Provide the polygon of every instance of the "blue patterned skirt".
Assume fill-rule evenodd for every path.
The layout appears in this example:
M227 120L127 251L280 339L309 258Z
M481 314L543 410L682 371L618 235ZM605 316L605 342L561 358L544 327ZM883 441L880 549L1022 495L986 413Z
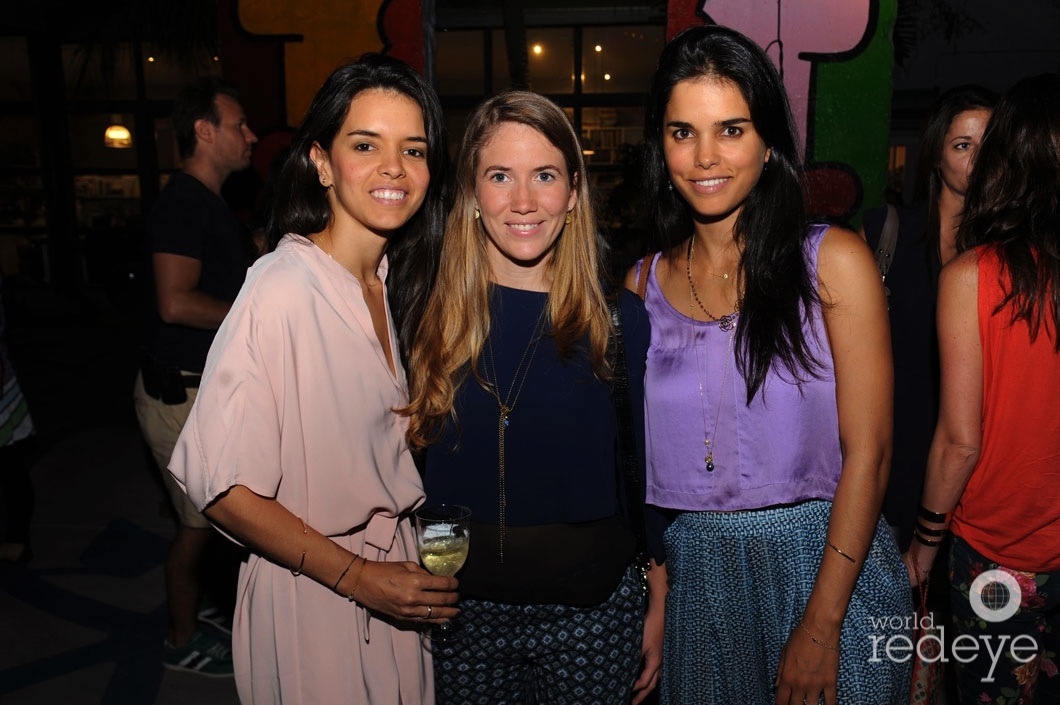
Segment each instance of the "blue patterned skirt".
M661 698L663 705L702 705L734 702L765 705L775 703L774 681L782 648L799 622L813 587L825 545L831 502L810 500L801 504L751 511L727 512L687 512L680 514L664 534L671 587L666 605L665 642ZM908 703L911 661L901 663L888 658L885 647L890 637L912 637L912 607L907 574L890 530L881 519L854 590L841 633L838 684L838 705L880 705Z

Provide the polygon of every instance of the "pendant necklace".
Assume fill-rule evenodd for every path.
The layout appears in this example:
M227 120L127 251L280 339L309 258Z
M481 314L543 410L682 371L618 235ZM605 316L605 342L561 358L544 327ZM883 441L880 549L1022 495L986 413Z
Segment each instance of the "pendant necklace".
M691 296L700 309L706 316L709 320L718 322L721 330L725 332L729 332L733 330L735 326L735 318L740 309L740 302L738 297L735 305L735 309L732 313L717 317L707 310L701 301L695 288L691 272L691 263L694 252L694 234L690 240L686 261L686 274L690 288ZM728 279L728 275L724 275L723 279Z
M686 264L686 270L689 286L689 315L693 337L692 341L696 356L697 378L706 454L704 458L705 468L708 473L715 470L714 454L713 453L729 367L732 356L735 322L735 318L740 309L738 300L733 313L717 318L705 309L696 292L691 274L691 262L693 251L694 235L690 242ZM722 332L729 333L717 403L713 427L708 436L708 429L698 343L696 341L696 334L693 301L708 318L719 323L719 328Z
M492 380L483 372L488 391L497 402L499 407L498 422L498 480L499 507L498 531L500 562L504 563L504 542L506 531L506 468L505 435L510 423L510 415L514 410L543 335L544 319L547 308L543 309L532 331L528 342L513 375L512 381L504 400L500 396L500 385L494 358L492 342L492 335L487 338L487 352Z

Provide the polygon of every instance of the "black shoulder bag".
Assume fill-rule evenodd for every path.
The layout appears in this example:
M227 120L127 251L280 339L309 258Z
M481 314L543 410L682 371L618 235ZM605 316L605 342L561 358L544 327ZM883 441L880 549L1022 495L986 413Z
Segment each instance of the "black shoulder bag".
M644 494L633 435L633 418L629 394L629 385L621 323L621 310L617 300L611 300L609 304L614 330L614 337L612 342L613 382L612 391L618 425L618 448L621 464L616 463L616 471L620 493L625 499L625 513L636 541L634 564L639 571L642 589L647 592L647 572L650 566L646 544L643 512Z

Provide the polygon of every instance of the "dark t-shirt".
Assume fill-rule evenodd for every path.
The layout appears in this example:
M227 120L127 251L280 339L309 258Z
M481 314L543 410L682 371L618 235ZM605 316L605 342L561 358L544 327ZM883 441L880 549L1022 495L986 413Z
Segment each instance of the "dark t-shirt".
M172 176L153 207L147 222L148 263L155 253L167 253L195 258L202 262L201 276L197 289L204 294L226 301L234 300L244 280L247 269L252 261L247 232L227 204L193 176L180 172ZM158 315L157 300L152 307L151 350L157 361L164 365L174 365L186 371L201 372L216 331L165 323Z

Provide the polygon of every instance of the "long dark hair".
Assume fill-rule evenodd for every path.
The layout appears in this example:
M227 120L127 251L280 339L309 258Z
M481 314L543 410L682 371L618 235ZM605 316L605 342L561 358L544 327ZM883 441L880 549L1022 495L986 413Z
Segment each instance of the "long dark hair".
M319 89L292 140L287 157L277 177L275 192L280 195L270 206L267 227L268 238L273 247L285 233L309 234L322 231L331 219L326 190L320 183L317 169L309 156L314 142L328 152L348 113L352 99L364 90L381 89L398 92L415 101L421 109L427 138L427 159L430 181L423 205L404 227L391 235L387 247L389 266L387 282L388 298L398 334L402 359L407 362L413 335L421 317L435 277L447 207L448 156L445 123L438 98L428 83L407 64L394 58L372 53L337 68Z
M938 252L940 235L940 220L938 203L943 184L940 169L940 165L946 134L953 120L961 113L972 110L983 110L992 111L997 100L996 94L980 85L966 84L954 87L942 93L930 107L920 135L916 182L914 189L914 201L926 201L928 212L928 223L925 237L934 250Z
M1060 74L1049 73L1023 79L1013 86L998 103L987 126L968 185L964 213L957 237L958 252L984 244L995 244L1003 269L1009 274L1009 284L995 314L1007 306L1011 307L1011 321L1024 320L1028 324L1032 339L1036 338L1044 321L1051 324L1055 349L1060 353Z
M663 149L663 120L675 84L706 76L729 82L738 87L749 107L752 123L770 151L770 158L759 179L746 198L736 222L733 237L742 250L740 265L745 287L736 336L737 362L746 381L748 401L752 399L775 364L786 367L796 379L820 370L802 330L803 316L820 301L805 259L806 219L800 176L801 169L794 123L784 86L771 59L752 40L734 30L718 25L702 25L683 30L664 48L652 81L645 123L647 189L652 203L653 236L657 247L676 257L678 248L694 230L691 207L670 185Z

